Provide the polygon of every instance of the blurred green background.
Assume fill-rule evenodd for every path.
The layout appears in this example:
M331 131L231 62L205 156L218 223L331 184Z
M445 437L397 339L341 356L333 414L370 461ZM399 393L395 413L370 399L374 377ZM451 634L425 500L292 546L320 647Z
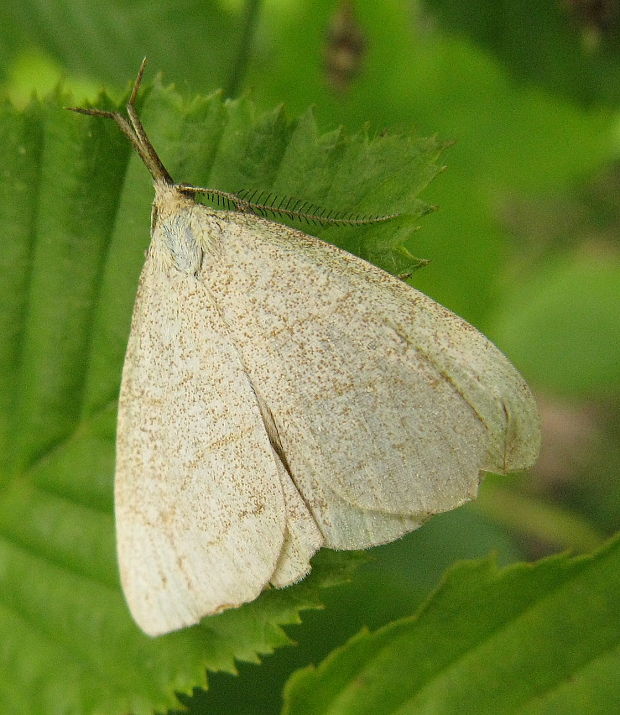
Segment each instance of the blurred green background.
M292 116L313 105L322 131L344 124L351 132L368 125L371 133L407 129L455 142L443 157L447 168L422 195L440 209L424 219L408 250L432 262L414 275L413 284L481 328L513 359L537 393L544 424L544 447L538 466L530 474L488 479L477 503L439 517L398 543L375 550L353 584L325 593L326 612L307 614L302 625L288 630L299 646L282 649L260 666L240 665L240 677L212 676L210 693L197 693L191 702L192 712L273 712L278 706L282 684L293 669L319 659L363 625L375 627L399 615L412 613L452 561L496 551L502 561L534 558L559 549L588 550L618 528L620 441L620 113L620 3L615 0L512 0L457 3L440 0L413 1L269 0L262 2L190 0L165 2L60 0L4 0L0 9L0 90L13 102L25 106L33 91L44 95L60 82L83 104L95 98L101 87L120 98L145 54L151 67L189 96L222 88L229 97L247 93L262 110L283 103Z

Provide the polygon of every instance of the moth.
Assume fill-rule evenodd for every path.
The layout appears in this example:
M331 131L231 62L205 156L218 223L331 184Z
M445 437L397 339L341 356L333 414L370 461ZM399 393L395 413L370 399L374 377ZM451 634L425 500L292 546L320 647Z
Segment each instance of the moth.
M137 292L120 391L116 450L115 513L121 583L133 618L146 633L154 637L198 622L202 618L253 600L269 585L282 588L303 578L310 571L310 559L319 548L363 549L391 541L422 525L430 516L456 507L475 497L482 472L524 470L536 460L540 437L536 404L525 382L505 356L475 328L408 284L359 258L314 237L243 210L218 210L197 202L196 195L214 191L174 182L149 141L134 105L145 67L143 63L124 114L96 109L73 108L77 112L114 119L153 176L155 195L152 213L151 240ZM237 195L215 192L239 208L245 207Z

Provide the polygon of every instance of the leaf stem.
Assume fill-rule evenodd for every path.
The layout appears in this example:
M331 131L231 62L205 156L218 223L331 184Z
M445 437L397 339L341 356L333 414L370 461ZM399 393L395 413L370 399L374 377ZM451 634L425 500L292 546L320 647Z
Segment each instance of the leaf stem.
M570 549L577 552L587 552L596 548L604 541L605 536L580 515L565 508L519 493L514 489L500 484L489 475L481 489L476 505L487 515L512 530L562 549Z
M247 66L249 59L252 40L257 22L261 3L261 0L247 0L245 7L245 13L238 51L226 90L226 96L233 97L238 93L246 72Z

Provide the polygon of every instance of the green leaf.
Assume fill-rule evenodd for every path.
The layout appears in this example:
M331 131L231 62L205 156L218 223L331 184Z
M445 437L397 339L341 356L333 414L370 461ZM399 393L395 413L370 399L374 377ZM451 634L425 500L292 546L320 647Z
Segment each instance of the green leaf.
M176 705L175 694L205 683L205 670L234 672L236 659L257 662L260 656L290 641L280 626L298 622L300 610L319 607L317 587L343 581L360 557L324 552L316 559L311 577L284 591L267 591L254 603L204 620L201 625L153 640L143 635L131 621L119 587L116 569L112 499L116 399L135 290L147 243L152 186L147 172L113 122L63 111L70 98L55 96L20 113L6 103L0 106L0 139L3 149L3 179L0 183L0 382L0 671L0 712L54 713L145 713ZM365 213L405 211L393 232L400 237L414 230L416 217L427 210L415 195L437 170L434 160L441 148L436 141L317 133L311 113L290 121L280 109L258 117L249 101L223 102L219 95L186 101L172 90L156 85L143 101L142 116L154 142L172 174L179 180L230 190L258 187L300 196L329 207ZM347 228L335 233L341 244L400 266L394 234Z
M365 552L369 558L368 563L363 564L352 581L322 593L325 610L304 613L303 623L286 630L296 640L296 647L280 649L263 662L260 668L240 663L238 675L217 674L212 677L210 691L197 694L191 701L191 715L229 715L233 713L244 715L279 712L282 706L281 693L284 684L294 670L318 662L364 627L378 628L395 619L412 615L439 583L446 568L457 560L485 556L492 550L502 564L511 563L523 557L508 536L493 522L486 520L473 503L459 509L436 516L421 528L392 543Z
M295 672L285 688L285 712L291 715L315 713L347 713L380 715L384 713L547 713L616 713L620 707L620 687L617 677L620 667L620 537L589 557L570 558L563 554L532 564L519 564L500 570L492 559L461 563L448 572L442 585L414 617L399 620L373 633L362 632L316 667Z

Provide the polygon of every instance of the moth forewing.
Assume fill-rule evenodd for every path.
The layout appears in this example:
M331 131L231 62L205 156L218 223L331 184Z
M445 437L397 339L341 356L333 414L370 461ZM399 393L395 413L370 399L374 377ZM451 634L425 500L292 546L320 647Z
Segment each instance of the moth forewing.
M285 543L286 508L277 461L265 430L254 391L211 295L191 269L182 245L191 232L183 219L172 222L160 222L153 233L152 243L140 282L123 373L119 405L115 497L118 554L124 591L135 619L147 633L157 634L197 622L202 616L254 599L271 579Z
M222 227L223 236L217 262L204 270L204 280L216 300L253 383L267 399L294 483L303 495L330 547L360 548L388 541L419 525L432 514L454 508L476 495L481 470L506 471L523 468L534 461L539 447L538 414L528 386L504 355L476 329L420 292L362 260L306 234L257 218L231 214Z

